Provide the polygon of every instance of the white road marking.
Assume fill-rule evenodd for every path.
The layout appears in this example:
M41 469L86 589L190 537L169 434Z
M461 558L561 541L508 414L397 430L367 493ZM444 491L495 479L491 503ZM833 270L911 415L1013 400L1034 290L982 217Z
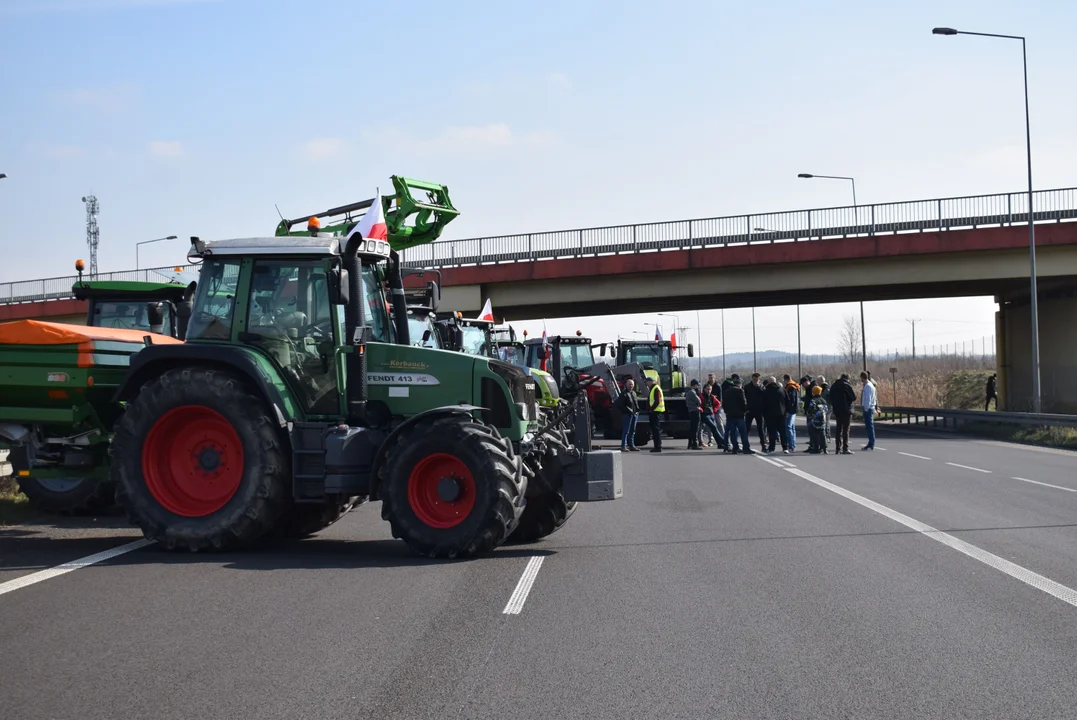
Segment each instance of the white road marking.
M503 614L519 614L522 609L544 560L544 556L532 556L529 561L507 604L503 610Z
M875 450L882 451L887 451L887 448L879 447L881 446L877 446L876 445Z
M87 567L152 544L153 540L141 539L123 545L76 560L70 561L54 567L17 578L0 584L0 595L4 594L50 579L82 568Z
M1012 479L1044 486L1061 490L1072 492L1077 492L1077 489L1055 485L1029 479L1018 477L1013 477Z
M991 553L883 505L798 469L787 469L788 472L855 502L928 537L950 547L999 571L1061 600L1077 608L1077 590L1061 584L1046 577Z
M795 467L795 466L788 462L782 459L778 458L774 458L774 461L785 467Z
M972 471L988 474L992 473L992 471L950 462L946 462L946 464L952 466Z
M927 457L910 453L903 452L899 451L897 454L910 457L918 459L930 461L932 459Z
M756 454L755 457L776 467L780 468L785 469L780 463L761 454Z

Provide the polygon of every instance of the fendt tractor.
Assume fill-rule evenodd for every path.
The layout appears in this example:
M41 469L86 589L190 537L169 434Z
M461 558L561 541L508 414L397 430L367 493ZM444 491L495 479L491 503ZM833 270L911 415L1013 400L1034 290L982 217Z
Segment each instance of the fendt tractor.
M615 346L610 344L611 356L615 352L616 362L620 365L631 363L636 363L642 366L646 375L654 378L661 388L665 397L666 414L663 431L676 438L684 438L688 437L689 421L684 398L686 383L675 353L677 349L669 340L618 340ZM686 347L688 357L694 357L694 347L690 342Z
M308 507L329 517L354 500L382 500L382 517L413 552L430 557L458 557L489 551L517 532L533 540L556 529L557 523L545 518L571 502L611 500L623 495L619 453L591 450L585 396L541 421L533 380L521 369L494 359L411 346L398 252L388 242L346 235L358 218L351 218L338 233L203 242L194 237L191 252L202 264L185 344L149 344L135 356L115 398L127 404L116 426L110 452L118 500L146 536L169 548L209 551L252 541L272 531L291 506ZM392 244L401 249L432 241L455 214L444 187L393 176L396 196L383 199ZM413 186L429 191L424 203L412 198ZM385 285L391 294L392 322L387 306Z
M524 340L525 362L529 367L543 368L557 378L562 395L570 396L579 391L586 393L593 415L595 432L607 439L620 439L622 429L622 414L615 409L615 401L628 378L632 378L642 398L646 394L644 368L638 363L622 363L612 368L604 361L595 362L594 347L599 347L602 357L607 353L605 344L593 345L590 339L583 336L578 330L576 336L549 335L544 341L541 337ZM637 447L645 445L651 440L651 429L645 421L638 424L634 441Z
M74 265L80 276L71 289L77 299L87 301L86 326L29 321L0 324L0 387L5 401L0 404L0 447L10 447L9 457L21 490L39 510L64 513L97 512L108 509L113 503L112 485L107 482L107 447L113 423L122 409L110 403L110 396L124 376L129 357L144 346L146 336L159 343L184 338L196 277L180 272L161 272L170 282L87 281L82 278L84 263L80 260Z

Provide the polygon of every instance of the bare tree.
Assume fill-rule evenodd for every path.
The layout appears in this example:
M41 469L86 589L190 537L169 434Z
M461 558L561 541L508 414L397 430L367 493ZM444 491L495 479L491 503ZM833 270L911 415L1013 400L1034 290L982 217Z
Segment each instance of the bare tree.
M844 319L839 341L838 353L843 361L854 367L858 367L861 363L862 355L861 328L858 320L853 316L847 314Z

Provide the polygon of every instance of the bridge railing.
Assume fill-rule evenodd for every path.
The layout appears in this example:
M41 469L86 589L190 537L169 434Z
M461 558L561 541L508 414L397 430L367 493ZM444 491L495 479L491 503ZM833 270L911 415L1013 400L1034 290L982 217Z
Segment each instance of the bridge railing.
M677 249L705 248L747 244L812 241L831 238L870 236L908 232L942 231L989 226L1001 226L1028 223L1028 193L1010 193L765 213L461 239L444 239L403 252L404 264L415 267L449 267ZM70 297L74 276L16 282L0 283L0 304ZM1033 222L1077 220L1077 187L1035 191ZM156 279L152 269L100 274L97 279L127 280Z
M943 427L952 426L956 428L959 421L965 423L972 422L1002 424L1012 424L1042 427L1077 427L1077 415L996 411L956 410L932 408L921 408L898 406L882 406L879 420L890 420L900 424L932 424L937 427L941 419Z

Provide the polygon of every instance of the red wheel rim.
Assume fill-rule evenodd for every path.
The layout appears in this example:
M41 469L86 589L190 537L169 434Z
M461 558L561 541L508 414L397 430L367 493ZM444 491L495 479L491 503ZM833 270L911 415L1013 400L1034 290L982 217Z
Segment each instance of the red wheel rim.
M447 453L437 453L428 456L417 463L411 472L408 483L408 498L411 508L420 521L433 528L442 529L452 528L464 521L475 506L475 483L472 475L465 463L455 456Z
M142 453L142 471L148 489L156 501L168 511L184 517L204 517L222 508L238 490L243 475L244 455L240 438L231 424L219 413L205 406L189 405L172 409L158 419L144 441Z

